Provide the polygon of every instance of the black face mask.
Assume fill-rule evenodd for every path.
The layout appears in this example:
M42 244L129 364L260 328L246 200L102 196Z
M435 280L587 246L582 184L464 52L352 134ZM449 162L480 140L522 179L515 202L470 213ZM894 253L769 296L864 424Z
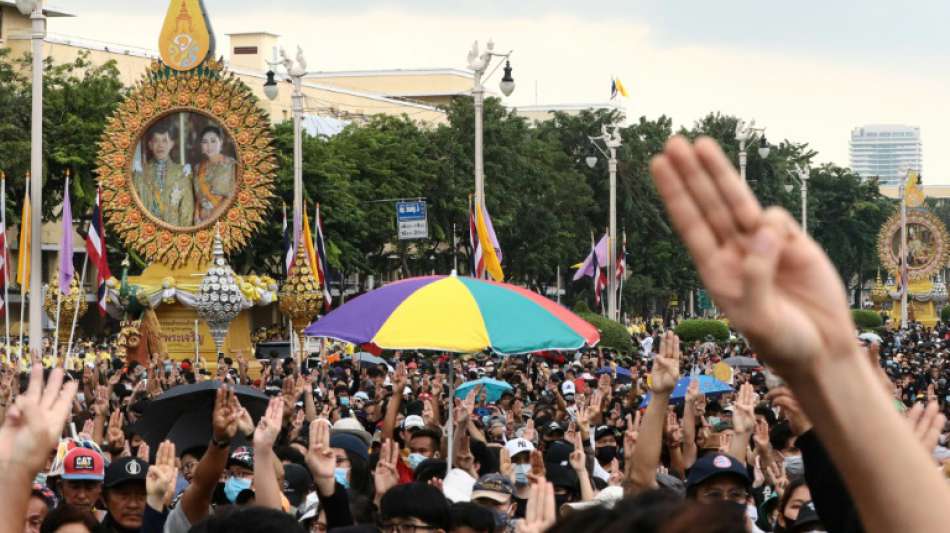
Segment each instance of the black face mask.
M609 464L613 459L617 457L617 446L603 446L595 448L595 455L598 462L600 464L603 466Z

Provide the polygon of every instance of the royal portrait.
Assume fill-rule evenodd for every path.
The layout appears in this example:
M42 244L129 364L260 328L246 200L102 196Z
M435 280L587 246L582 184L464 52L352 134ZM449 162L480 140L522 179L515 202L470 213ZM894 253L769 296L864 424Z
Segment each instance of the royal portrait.
M237 166L234 141L216 120L203 114L191 112L178 112L163 117L148 128L136 146L132 164L134 189L144 209L160 221L174 227L190 227L202 225L217 218L236 192Z

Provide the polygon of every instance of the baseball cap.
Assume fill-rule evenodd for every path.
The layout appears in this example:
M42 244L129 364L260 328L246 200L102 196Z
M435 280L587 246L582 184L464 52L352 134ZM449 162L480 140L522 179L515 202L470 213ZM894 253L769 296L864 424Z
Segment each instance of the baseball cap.
M243 467L248 469L253 470L254 466L254 456L252 447L247 446L241 446L232 451L227 462L227 466L231 466L234 465Z
M821 520L816 510L813 502L810 501L801 506L799 513L793 524L789 529L789 533L812 531L815 526L821 526Z
M367 449L372 443L372 436L356 418L346 417L338 420L333 425L331 429L331 435L344 433L354 435L364 442Z
M80 447L76 447L69 451L64 458L63 463L63 471L62 478L66 480L86 480L103 481L105 474L104 459L100 454L90 449Z
M616 437L616 433L614 429L608 426L604 425L605 426L600 426L596 428L595 433L595 440L598 440L602 438L607 436L611 436Z
M359 456L364 460L368 459L368 451L369 445L365 444L361 438L349 433L331 434L329 443L331 448L339 448L353 453Z
M357 391L353 396L354 399L358 399L363 401L366 402L370 401L370 398L367 392L363 391Z
M482 476L477 480L472 489L471 499L474 500L482 498L490 499L499 503L508 503L514 494L514 487L511 481L507 478L499 473L493 473Z
M555 432L559 432L563 433L564 429L558 422L552 421L545 426L545 433L549 434Z
M149 466L146 462L136 457L123 457L111 462L105 473L104 488L110 488L131 481L140 481L144 484Z
M423 418L418 415L410 415L405 418L403 422L403 428L408 430L415 429L420 429L426 426Z
M521 453L529 453L535 450L535 448L532 442L523 438L517 438L508 440L505 446L510 458L512 458Z
M561 386L561 391L563 395L574 395L576 391L575 384L571 381L564 381Z
M725 454L718 453L704 455L693 465L687 477L687 490L691 489L696 486L713 477L723 475L730 475L738 477L747 485L751 483L747 470L744 465L734 458Z
M294 507L300 507L309 490L310 485L312 485L312 477L308 469L298 464L292 463L284 464L284 477L282 491L287 498L290 504Z

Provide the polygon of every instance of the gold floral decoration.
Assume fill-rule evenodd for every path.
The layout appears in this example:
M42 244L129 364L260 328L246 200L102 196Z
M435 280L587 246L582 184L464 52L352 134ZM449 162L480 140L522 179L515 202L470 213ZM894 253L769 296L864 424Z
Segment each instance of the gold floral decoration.
M225 71L222 63L210 59L190 72L176 72L156 60L149 67L145 75L109 119L99 143L97 170L102 193L104 218L125 244L148 260L176 268L189 264L202 265L210 261L212 249L209 227L219 223L225 252L230 253L245 246L264 220L273 196L276 162L268 117L249 88L235 76ZM154 123L177 111L204 114L218 122L235 142L237 167L233 199L215 216L193 227L176 227L158 219L142 206L134 189L132 164L137 143Z
M908 262L908 276L909 280L928 279L944 268L950 258L950 235L941 220L927 209L912 209L907 212L908 242L908 255L912 257ZM889 218L882 227L878 235L877 248L882 265L896 277L900 272L899 246L901 230L901 218L899 210ZM912 227L915 232L922 230L929 235L929 239L925 238L916 239L911 236Z

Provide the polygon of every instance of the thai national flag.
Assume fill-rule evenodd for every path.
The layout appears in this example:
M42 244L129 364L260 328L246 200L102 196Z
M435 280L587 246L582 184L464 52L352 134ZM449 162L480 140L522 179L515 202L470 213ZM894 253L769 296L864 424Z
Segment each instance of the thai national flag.
M332 297L330 291L329 284L331 279L328 261L326 251L326 241L322 226L322 221L320 211L320 205L317 203L315 217L314 246L317 252L318 272L323 289L324 303L324 308L329 309L332 303Z
M89 230L86 239L86 249L90 262L97 267L97 298L100 315L106 316L106 281L112 277L108 264L107 252L105 244L105 238L104 227L101 209L101 190L97 189L96 199Z

